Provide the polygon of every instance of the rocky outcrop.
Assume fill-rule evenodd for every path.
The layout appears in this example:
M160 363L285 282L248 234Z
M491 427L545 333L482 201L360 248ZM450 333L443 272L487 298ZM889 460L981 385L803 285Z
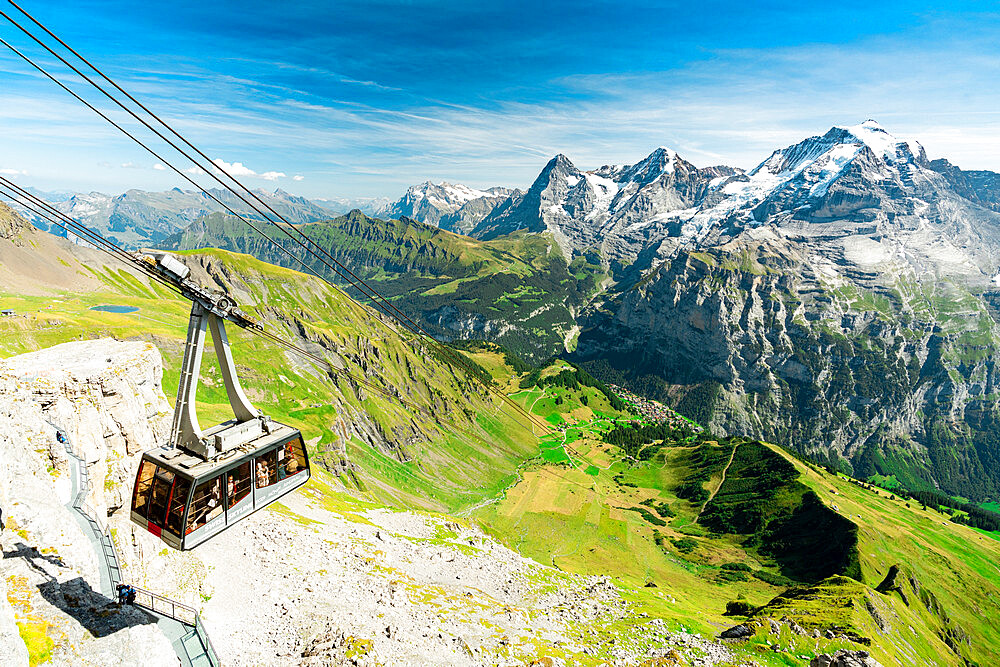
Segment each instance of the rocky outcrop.
M0 362L0 418L6 426L0 430L0 502L7 528L2 537L4 557L0 563L0 581L6 582L6 595L0 597L0 637L6 636L3 619L13 614L22 635L32 637L33 660L49 654L55 664L177 665L173 649L152 618L135 608L118 609L101 589L96 552L73 510L67 508L74 485L65 446L56 439L57 429L67 434L74 452L90 464L92 486L86 498L104 516L120 502L134 475L135 457L127 455L159 440L168 412L159 385L161 371L159 354L152 345L104 340L70 343Z
M842 649L833 654L822 654L812 659L809 664L809 667L882 667L881 663L872 658L868 652L864 651L851 651Z

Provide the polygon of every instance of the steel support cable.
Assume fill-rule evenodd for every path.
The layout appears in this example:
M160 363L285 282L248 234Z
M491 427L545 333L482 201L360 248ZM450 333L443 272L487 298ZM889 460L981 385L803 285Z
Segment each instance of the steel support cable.
M7 189L16 192L21 198L30 202L32 207L20 201L16 201L52 224L58 224L65 230L84 240L92 243L100 249L108 249L120 258L135 262L134 258L121 247L106 239L57 209L44 200L38 197L4 177L0 174L0 184L5 185ZM72 229L68 229L54 220L48 215L53 215L65 221ZM38 208L50 214L45 216Z
M224 208L227 212L240 219L265 239L300 265L308 272L323 280L347 296L343 290L326 280L317 272L298 257L272 239L243 215L238 213L212 193L204 188L147 145L76 93L23 53L0 37L0 43L12 51L62 89L143 148L182 178ZM7 16L1 11L0 15Z
M203 165L153 127L142 118L4 12L0 11L1 15L81 77L163 140L278 229L332 271L343 278L376 305L382 304L380 310L391 309L401 324L417 336L422 335L434 343L449 361L456 364L475 377L475 372L464 356L439 342L419 324L415 322L380 293L291 223L256 194L221 167L217 166L209 157L148 108L16 3L8 1L36 25L94 71L205 160L208 165ZM213 173L216 169L287 225L294 232L332 261L339 269L332 266L265 213ZM542 425L544 429L552 431L548 424L540 421L484 382L474 378L533 423ZM232 213L243 220L277 246L283 248L264 234L245 219L226 207ZM128 135L135 141L146 148L140 141ZM316 272L310 271L322 279L326 280ZM293 257L304 266L304 262ZM393 317L392 312L385 313Z
M376 301L375 297L427 336L432 337L410 318L373 287L334 257L328 251L291 223L264 200L233 176L224 168L215 164L206 154L140 101L123 88L89 60L74 49L33 16L12 0L8 0L16 9L107 82L111 85L183 143L199 155L209 165L208 169L170 141L101 87L77 69L44 43L3 12L1 14L40 45L139 121L213 178L218 183L232 192L232 188L212 173L211 168L216 169L252 198L285 223L311 246L320 252L337 265L344 273L335 269L327 264L328 268L335 271L372 301ZM237 193L233 192L258 213L267 218L266 214ZM360 288L362 284L372 295L367 294Z
M52 206L43 200L29 193L0 175L0 194L29 210L48 222L58 226L62 229L94 244L96 248L136 269L144 275L162 284L177 294L182 295L182 291L173 283L152 271L128 252ZM273 333L260 328L243 326L243 328L251 332L328 368L333 374L349 377L359 384L402 404L418 412L427 412L424 408L380 387L376 384L349 371L333 367L328 361ZM56 218L65 219L65 224L61 222Z
M29 193L0 175L0 194L67 232L94 243L96 248L138 270L144 275L158 282L179 295L184 295L173 283L156 274L126 251L94 231L55 208L40 198ZM394 401L397 401L419 413L426 413L425 409L418 405L386 390L366 379L358 376L345 369L334 368L328 361L272 333L256 327L242 327L249 332L294 352L328 368L334 375L347 377L359 384ZM470 430L453 419L444 419L456 429L474 437ZM402 470L415 480L422 479L414 472L403 466ZM61 223L56 217L66 220L66 224ZM52 213L45 210L50 208ZM4 190L10 190L13 194Z
M89 228L60 211L40 198L31 194L0 175L0 194L31 211L46 221L94 244L96 248L136 269L145 276L158 282L179 295L183 295L182 291L170 281L152 271L128 252ZM427 412L424 408L384 389L372 382L343 369L334 368L328 361L276 335L261 328L243 326L246 330L271 341L330 369L331 373L348 377L363 386L388 398L401 403L419 413ZM445 419L461 430L459 423L449 419ZM62 218L67 224L60 223L57 218ZM13 194L4 190L10 190Z
M111 100L219 183L310 254L365 295L384 312L386 306L396 313L395 318L408 330L419 337L422 333L442 352L447 359L461 367L474 379L479 382L489 391L527 418L532 425L540 425L547 430L552 430L549 425L523 410L519 405L478 378L472 368L461 355L442 344L375 290L265 203L233 177L220 168L220 171L284 221L286 225L333 260L342 270L335 268L293 236L288 231L211 172L218 167L199 150L194 149L209 162L210 166L202 165L100 86L5 13L0 11L1 15ZM340 289L257 227L244 216L238 213L205 189L140 140L59 81L24 54L1 38L2 43L44 75L170 168L176 173L215 201L231 214L242 220L258 233L307 270L334 287ZM13 2L10 3L109 81L106 76ZM165 127L189 145L192 145L138 101L135 102ZM354 277L357 282L352 281L347 275ZM367 294L361 285L372 293ZM378 298L386 305L378 304ZM111 82L120 91L120 86ZM134 101L133 97L121 91ZM391 312L385 314L393 316Z
M0 194L62 229L94 244L97 249L127 264L149 278L158 282L178 295L183 295L176 285L155 273L122 248L60 211L44 200L26 191L0 175ZM426 413L425 409L418 405L386 390L368 380L343 369L334 368L328 361L272 333L259 328L241 327L251 333L257 335L326 367L335 375L348 377L363 386L392 400L397 401L419 413ZM470 436L475 437L470 429L447 417L443 420ZM414 472L403 466L402 470L415 480L422 479ZM67 224L61 222L56 218L62 218ZM544 468L539 472L546 472Z
M162 284L178 294L183 294L173 283L152 271L128 252L60 211L41 199L29 193L0 175L0 194L29 210L48 222L92 243L100 250L138 270L144 275ZM348 371L334 368L328 361L276 335L261 328L244 326L243 328L327 367L335 374L348 376L359 383L392 399L397 400L418 411L423 411L420 407L381 388L366 379L358 377ZM64 219L66 224L61 223L56 217ZM13 194L4 190L10 190Z
M348 283L363 292L357 282L374 292L373 288L331 256L322 247L317 245L293 226L286 218L276 211L255 193L234 177L223 167L218 165L201 150L145 105L125 90L89 60L75 50L43 24L12 0L8 0L14 7L87 66L131 101L184 144L198 154L206 163L201 163L161 133L110 93L73 65L4 12L0 11L1 15L122 109L128 113L223 187L229 191L269 222L276 225L266 214L216 175L212 170L217 170L242 190L326 255L356 280L354 282L345 274L338 272ZM281 230L294 241L294 237L286 231Z
M267 208L277 217L294 231L300 234L289 221L276 212L259 198L256 194L249 190L222 168L217 165L197 148L193 149L206 159L207 164L203 164L193 157L151 125L131 109L55 51L6 13L0 10L0 14L12 24L43 48L132 117L190 161L198 168L245 204L254 210L265 221L274 226L285 235L323 263L370 299L375 300L363 290L360 285L351 280L348 275L331 266L285 229L279 223L272 219L262 210L237 191L230 185L218 178L213 170L217 170L225 175ZM250 223L247 219L216 198L203 187L191 179L186 177L176 168L134 136L126 132L127 136L144 148L201 191L215 200L233 215L250 224L252 228L287 253L288 251ZM102 76L120 90L122 89L88 61L78 54L44 26L19 7L17 8L29 18ZM146 111L162 125L188 145L194 147L187 140L182 137L166 123L127 93L122 92ZM301 260L297 260L302 265L322 279L321 275L305 265ZM100 114L107 122L113 122L104 115ZM120 126L114 125L118 130L125 132ZM364 287L371 291L371 287L364 283ZM19 53L21 57L26 59L24 55ZM91 106L91 110L97 111ZM12 1L11 4L17 7ZM37 68L39 67L32 63Z
M168 280L157 274L127 251L55 208L40 198L33 195L0 175L0 186L12 191L19 197L16 198L7 192L0 191L1 194L31 211L49 223L57 225L65 231L93 244L98 249L110 255L177 294L181 294L181 290ZM65 224L52 217L64 219Z
M22 206L46 221L94 244L96 248L138 270L147 277L158 282L179 295L183 295L182 291L170 281L150 270L123 249L56 210L60 217L69 218L66 225L27 196L19 192L19 188L0 175L0 194L13 202ZM270 332L254 327L241 327L248 331L295 352L329 368L332 373L349 377L360 384L391 399L398 401L419 412L424 411L421 407L394 394L363 378L357 376L349 371L335 368L325 360Z

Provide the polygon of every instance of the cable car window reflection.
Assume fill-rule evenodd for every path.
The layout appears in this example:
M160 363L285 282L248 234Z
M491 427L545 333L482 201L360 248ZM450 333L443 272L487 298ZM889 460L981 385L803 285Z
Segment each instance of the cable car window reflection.
M201 483L196 489L188 514L188 525L186 533L190 533L199 528L218 516L223 511L222 498L222 475Z
M148 521L159 527L164 525L168 507L169 496L174 477L174 473L158 468L154 476L149 506Z
M180 537L184 511L187 501L191 484L190 480L180 477L176 477L171 496L165 529L170 533L176 536Z
M260 489L276 483L277 479L277 449L263 454L256 459L256 488Z
M278 480L283 479L294 475L306 469L307 465L303 443L301 438L297 438L287 443L278 452Z
M156 467L151 461L144 460L141 464L137 477L133 499L132 511L138 513L145 519L147 514L149 500L150 490Z
M228 508L232 508L240 501L249 495L251 488L251 462L247 461L227 473L227 488Z

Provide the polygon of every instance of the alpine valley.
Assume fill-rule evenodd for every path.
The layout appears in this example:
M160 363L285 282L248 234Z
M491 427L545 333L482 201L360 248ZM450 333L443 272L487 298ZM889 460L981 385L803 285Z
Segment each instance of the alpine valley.
M499 342L533 362L565 354L602 380L626 385L726 434L749 434L809 453L863 479L876 475L912 489L937 489L986 501L1000 493L1000 418L997 363L1000 286L1000 174L963 170L942 159L930 161L919 143L898 139L872 120L850 127L837 127L774 152L750 172L723 166L698 168L668 148L658 148L641 162L581 171L563 154L552 158L525 192L424 183L381 211L386 221L354 211L344 217L304 225L303 230L361 276L375 279L396 304L445 339L479 338ZM164 241L169 249L217 247L249 253L276 264L290 264L286 255L234 220L212 214Z
M279 191L259 194L276 210L292 224L327 253L322 261L279 233L264 234L192 191L49 196L59 207L131 249L150 245L169 252L201 289L223 292L270 337L232 326L233 357L246 395L265 414L302 432L312 470L308 483L189 552L172 550L130 517L140 453L167 439L192 304L118 254L113 259L0 205L0 470L0 505L7 528L0 535L0 657L16 665L199 665L197 626L210 635L218 665L470 665L741 667L989 667L1000 653L1000 355L1000 173L962 170L867 120L776 150L754 169L694 165L667 147L636 163L583 170L557 154L525 188L416 184L398 200L309 200ZM104 564L110 549L124 581L185 605L199 615L188 635L140 608L114 605ZM224 373L207 353L195 408L207 424L232 416ZM438 342L391 318L333 270L333 259L368 282Z

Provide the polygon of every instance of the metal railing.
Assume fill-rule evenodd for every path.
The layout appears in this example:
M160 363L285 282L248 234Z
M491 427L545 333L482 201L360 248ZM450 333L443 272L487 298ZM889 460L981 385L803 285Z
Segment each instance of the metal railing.
M156 613L173 619L190 626L195 626L198 621L198 613L194 608L169 599L136 586L131 586L136 592L135 604Z
M195 631L201 641L207 656L211 664L217 667L221 667L221 662L218 657L211 642L206 629L199 614L195 614Z
M122 583L121 570L114 542L106 523L101 520L98 513L86 502L89 486L88 467L83 459L74 453L67 439L63 444L70 458L76 460L78 472L79 490L74 499L72 505L86 520L101 542L103 555L113 590ZM167 617L193 628L204 650L204 654L212 667L222 667L200 615L194 608L172 600L136 586L132 586L136 593L135 604L154 613Z

